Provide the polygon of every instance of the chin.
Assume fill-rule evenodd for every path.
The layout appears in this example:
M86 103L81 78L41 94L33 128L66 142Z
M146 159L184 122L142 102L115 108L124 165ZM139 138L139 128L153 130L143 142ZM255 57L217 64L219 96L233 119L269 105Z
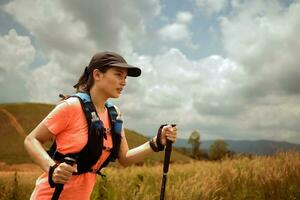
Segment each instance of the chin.
M113 94L112 93L111 98L119 98L120 96L120 94Z

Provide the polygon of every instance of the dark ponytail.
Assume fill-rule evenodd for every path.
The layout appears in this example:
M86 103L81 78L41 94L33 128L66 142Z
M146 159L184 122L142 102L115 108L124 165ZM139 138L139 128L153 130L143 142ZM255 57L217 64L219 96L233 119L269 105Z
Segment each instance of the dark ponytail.
M93 75L93 73L91 73L95 70L93 69L97 69L103 73L105 73L111 66L98 67L88 66L87 66L82 74L79 79L77 83L73 86L76 90L76 92L89 92L94 82Z

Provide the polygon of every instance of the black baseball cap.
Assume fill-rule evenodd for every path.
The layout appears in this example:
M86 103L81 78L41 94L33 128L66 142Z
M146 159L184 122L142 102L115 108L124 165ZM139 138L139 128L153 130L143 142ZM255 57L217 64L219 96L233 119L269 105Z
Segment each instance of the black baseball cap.
M91 59L89 64L87 68L88 73L90 73L93 69L108 66L112 66L116 67L127 68L128 70L127 76L136 77L140 76L141 74L141 69L135 66L134 66L127 64L126 60L120 55L114 52L104 51L106 52L100 52L95 54Z

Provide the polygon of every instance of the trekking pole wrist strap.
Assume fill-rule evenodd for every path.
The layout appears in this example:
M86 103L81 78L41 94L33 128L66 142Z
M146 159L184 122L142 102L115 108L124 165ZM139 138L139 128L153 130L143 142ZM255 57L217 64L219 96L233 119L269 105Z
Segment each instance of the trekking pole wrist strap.
M160 151L157 147L153 138L149 141L149 142L151 149L155 152L159 152Z
M57 185L53 180L52 178L53 176L54 171L58 166L57 162L55 165L54 163L54 165L49 167L48 180L50 187L53 188L57 186Z

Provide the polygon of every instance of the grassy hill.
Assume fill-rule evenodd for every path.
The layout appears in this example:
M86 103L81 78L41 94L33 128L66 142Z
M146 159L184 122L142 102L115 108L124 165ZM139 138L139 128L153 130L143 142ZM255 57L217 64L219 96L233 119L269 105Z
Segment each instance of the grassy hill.
M0 104L0 162L4 162L9 164L24 163L28 163L32 162L24 148L23 143L24 138L26 134L30 133L33 128L54 108L54 105L47 104L31 103L15 103L11 104ZM136 132L131 130L125 129L127 140L129 144L130 148L132 148L144 143L149 139ZM191 159L175 150L173 150L171 161L178 162L186 162ZM146 163L150 163L164 160L163 159L163 152L153 154L148 158L146 159ZM51 143L47 144L48 147ZM20 125L18 128L18 124Z

